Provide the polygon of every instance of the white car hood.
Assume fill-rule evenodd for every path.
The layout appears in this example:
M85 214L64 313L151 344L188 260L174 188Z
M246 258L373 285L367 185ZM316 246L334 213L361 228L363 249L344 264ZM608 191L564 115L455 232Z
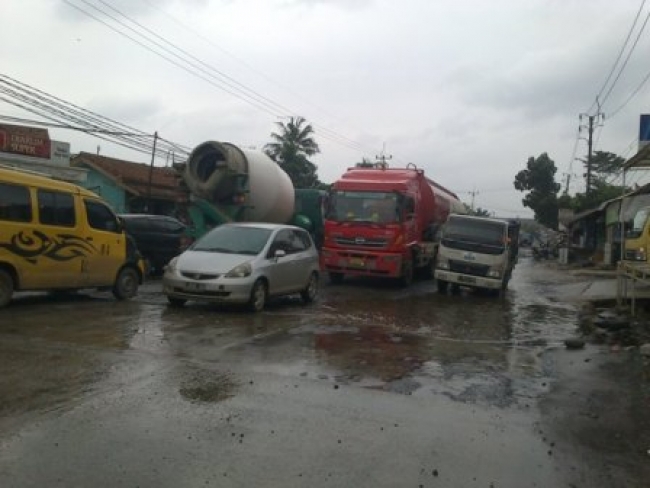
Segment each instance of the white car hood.
M209 274L223 274L227 273L237 266L244 263L252 260L256 256L246 255L221 253L215 252L193 251L189 250L180 255L177 262L177 269L181 271L198 272Z

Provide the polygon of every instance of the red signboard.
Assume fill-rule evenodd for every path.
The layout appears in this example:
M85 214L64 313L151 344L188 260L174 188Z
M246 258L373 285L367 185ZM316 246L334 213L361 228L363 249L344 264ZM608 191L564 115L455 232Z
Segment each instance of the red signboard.
M50 159L51 155L51 143L47 129L27 127L7 124L0 124L0 152L16 154L34 157Z

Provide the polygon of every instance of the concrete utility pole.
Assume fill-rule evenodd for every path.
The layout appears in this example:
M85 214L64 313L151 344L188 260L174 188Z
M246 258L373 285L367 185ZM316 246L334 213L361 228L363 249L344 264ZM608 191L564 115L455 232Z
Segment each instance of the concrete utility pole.
M475 187L473 191L468 192L471 196L471 210L474 211L475 196L479 194Z
M147 204L146 209L146 213L152 214L152 184L154 163L158 136L157 130L154 134L154 138L151 158L151 162L149 170L148 187Z
M580 121L585 115L588 119L588 123L587 127L588 131L588 136L587 140L588 144L588 152L586 164L587 168L586 175L586 191L585 193L588 198L591 190L592 170L593 141L593 133L595 125L598 123L601 117L604 119L604 115L599 110L595 115L580 114Z
M376 156L376 160L377 160L379 165L384 168L388 167L388 165L387 161L391 159L392 159L392 155L390 155L386 156L385 151L385 143L383 146L382 152L381 154Z

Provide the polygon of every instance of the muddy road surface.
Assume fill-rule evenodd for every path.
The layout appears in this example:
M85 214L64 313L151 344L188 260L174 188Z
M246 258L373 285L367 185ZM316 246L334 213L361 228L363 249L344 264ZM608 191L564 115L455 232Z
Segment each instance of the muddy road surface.
M563 340L577 333L578 306L557 300L557 285L568 278L524 256L519 263L505 299L464 291L458 295L438 295L432 281L419 281L407 290L391 284L352 280L336 286L323 284L318 302L307 306L295 299L279 299L258 315L232 308L190 303L181 309L167 307L159 281L148 282L132 302L115 302L109 294L47 295L32 294L19 297L0 313L0 486L5 487L443 487L647 487L649 455L640 449L635 414L642 411L632 383L634 362L628 353L615 356L593 344L580 351L566 351Z

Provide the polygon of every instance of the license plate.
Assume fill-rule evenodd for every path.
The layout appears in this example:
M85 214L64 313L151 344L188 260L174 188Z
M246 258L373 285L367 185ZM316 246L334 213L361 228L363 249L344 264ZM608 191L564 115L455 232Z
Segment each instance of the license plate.
M189 291L201 291L205 290L205 284L200 283L196 283L188 282L190 283L186 283L185 288Z
M464 276L459 276L458 279L458 281L465 283L472 283L472 284L476 282L476 280L474 277Z
M353 267L363 267L365 266L365 262L363 258L350 258L349 261L349 265Z

